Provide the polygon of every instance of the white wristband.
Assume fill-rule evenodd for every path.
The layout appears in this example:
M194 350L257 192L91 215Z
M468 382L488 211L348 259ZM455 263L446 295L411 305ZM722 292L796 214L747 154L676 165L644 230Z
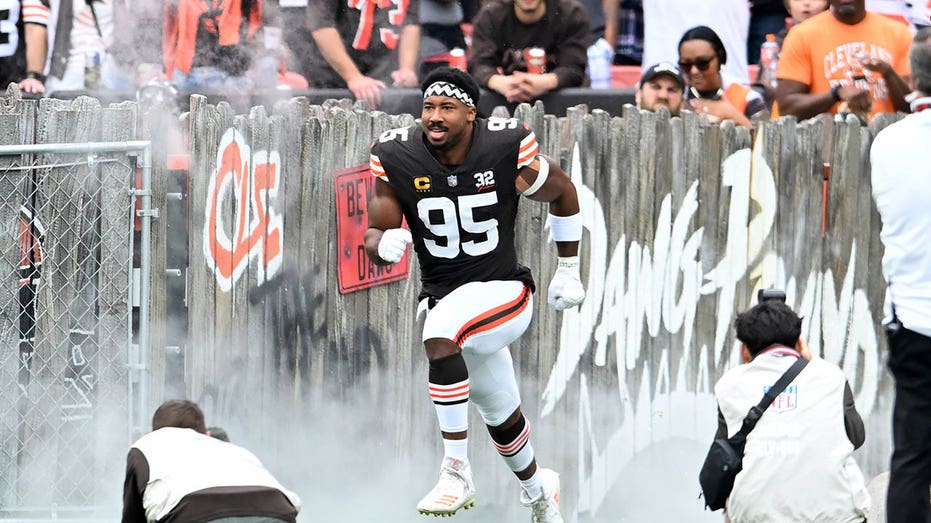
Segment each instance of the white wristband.
M580 241L582 237L583 227L581 214L577 213L570 216L556 216L552 214L548 214L548 219L552 237L555 242L567 242Z
M537 176L533 184L521 193L526 197L530 197L542 187L548 177L549 171L549 162L544 156L536 156L539 163L539 168Z

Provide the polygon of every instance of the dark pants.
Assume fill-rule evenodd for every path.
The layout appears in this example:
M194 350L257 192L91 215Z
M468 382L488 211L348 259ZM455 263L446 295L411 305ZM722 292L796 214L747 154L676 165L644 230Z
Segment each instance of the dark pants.
M931 453L931 338L903 328L889 338L889 368L895 380L895 400L893 414L893 451L887 497L887 523L931 523Z

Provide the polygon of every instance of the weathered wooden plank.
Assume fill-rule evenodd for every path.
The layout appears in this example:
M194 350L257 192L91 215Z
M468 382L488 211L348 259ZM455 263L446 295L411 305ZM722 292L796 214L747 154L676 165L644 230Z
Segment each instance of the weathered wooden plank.
M261 365L263 377L262 401L267 410L274 413L276 423L285 428L285 432L289 432L299 415L298 407L300 403L293 397L293 380L287 378L294 375L294 368L290 364L299 344L298 326L288 314L294 310L299 296L298 287L300 283L297 275L301 253L300 249L301 181L301 134L293 131L301 129L306 99L294 99L276 104L270 123L270 149L278 152L280 161L277 174L279 178L275 208L282 218L282 258L280 270L271 283L274 289L266 298L264 319L267 324L267 339L269 344L264 348ZM269 448L282 449L287 447L287 438L280 434L265 434Z
M136 162L125 153L100 154L96 175L99 179L99 195L92 195L99 205L99 272L94 276L98 290L96 331L98 350L96 360L87 358L97 374L82 374L79 378L95 378L96 408L94 414L95 432L83 436L94 438L94 475L101 478L118 477L125 464L122 456L112 451L115 443L130 444L128 431L115 429L126 426L129 415L129 400L126 395L129 376L128 347L133 339L129 325L132 316L131 305L128 299L133 260L130 237L133 226L133 200L130 193L136 182ZM123 142L136 138L136 104L131 101L100 110L100 135L96 138L103 142ZM109 488L98 484L94 493L96 499L103 499Z
M198 211L201 202L206 201L208 191L206 182L209 167L214 160L209 156L208 133L212 132L217 140L216 131L213 127L214 109L207 104L206 96L192 95L190 99L190 109L188 116L190 143L190 154L188 176L188 197L190 212L188 218L188 247L189 257L188 274L190 289L188 297L188 323L191 327L188 333L188 342L184 356L184 377L187 397L196 398L200 396L204 387L205 347L213 344L213 322L207 320L212 316L213 275L205 269L203 252L206 243L202 234L206 221L205 213Z
M257 223L255 230L249 230L258 245L254 254L250 256L242 286L237 286L236 291L245 301L246 317L239 322L245 326L244 338L236 338L238 344L243 345L238 353L244 366L242 381L243 408L236 411L236 415L244 415L247 419L254 418L269 410L270 405L265 403L265 355L274 343L266 321L266 302L277 286L274 256L281 254L281 248L277 217L280 210L276 188L280 175L278 151L272 148L270 122L263 105L251 108L247 118L243 119L244 130L249 146L250 183L253 188L248 198L257 204L250 212L249 220Z
M822 291L824 295L822 303L823 331L822 340L825 359L842 366L844 354L843 350L850 318L849 309L844 307L834 308L849 268L856 258L856 252L866 246L858 246L854 224L858 224L858 193L861 189L861 130L856 118L851 116L844 122L835 122L831 172L828 185L827 234L824 242L823 265L825 273Z
M777 224L780 229L779 253L784 261L787 282L786 289L789 304L805 317L802 334L806 339L812 352L819 355L821 349L820 326L820 303L815 303L816 296L820 296L818 284L821 272L823 191L824 187L821 144L824 131L822 121L808 120L797 126L791 121L785 122L783 142L791 140L790 136L795 135L793 148L784 148L784 153L794 158L794 167L788 176L780 179Z
M742 267L744 271L744 277L740 279L734 289L735 297L733 307L734 313L742 312L756 303L756 298L752 292L753 287L750 282L748 276L753 263L757 261L758 253L748 252L743 260L739 261L735 258L736 265L732 267ZM724 121L720 126L724 139L722 147L722 158L726 161L730 158L735 158L738 151L750 149L751 145L749 130L741 126L734 125L728 121ZM724 330L723 336L724 342L724 355L730 358L736 358L735 344L736 337L732 328L728 324ZM752 210L752 201L745 201L737 200L732 189L730 205L746 205L748 209L748 219L753 219ZM749 229L749 223L739 223L735 224L728 219L728 228L735 227L739 230L743 228ZM750 167L749 161L742 165L742 176L749 176L745 169ZM748 240L748 245L752 245L752 236ZM717 334L721 335L720 327L724 323L719 323L719 330ZM739 272L732 275L738 278Z
M729 199L727 194L721 195L722 134L718 128L705 125L697 114L684 113L683 117L687 131L700 138L694 153L698 157L693 160L688 154L687 164L691 163L697 167L697 176L699 180L699 200L698 221L703 228L703 242L698 254L702 263L703 285L710 285L706 276L722 262L725 252L727 229L727 221L726 216ZM710 289L701 293L710 295L696 312L695 345L700 351L705 351L711 370L715 369L721 357L721 348L716 345L718 315L722 308L721 301L717 293ZM713 372L707 385L709 390L718 376ZM697 386L703 391L706 384L702 383Z
M189 174L189 200L190 204L189 227L189 267L190 289L188 296L190 330L184 359L187 396L196 399L204 398L207 385L214 382L213 348L217 342L214 322L216 282L215 270L210 268L205 252L210 253L215 242L209 238L210 229L206 207L210 197L210 179L217 167L216 162L217 145L226 126L218 120L217 108L208 104L204 96L192 95L191 100L191 109L189 118L191 143L191 152Z
M313 204L302 208L302 251L308 254L303 259L301 272L304 309L309 320L306 336L302 335L306 354L302 354L302 365L306 370L304 383L308 385L305 397L311 398L311 405L318 405L325 401L328 385L327 352L329 347L328 316L326 299L331 288L326 273L331 257L328 236L330 232L329 223L333 207L325 204L327 194L332 194L332 187L327 182L335 171L336 157L328 152L334 147L341 136L334 129L334 123L327 112L325 119L311 119L309 129L305 127L304 140L305 155L302 199Z

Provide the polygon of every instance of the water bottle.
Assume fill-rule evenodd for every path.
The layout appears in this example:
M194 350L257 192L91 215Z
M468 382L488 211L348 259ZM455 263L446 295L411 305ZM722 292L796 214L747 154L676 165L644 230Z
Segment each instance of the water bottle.
M591 88L596 89L605 89L610 88L611 82L611 67L614 51L610 44L602 37L587 49L588 67Z
M100 51L93 50L85 52L84 83L84 88L87 90L92 90L100 88L101 76L102 55Z
M765 42L761 45L760 58L761 83L766 87L775 89L777 85L776 71L778 66L779 54L780 49L774 34L767 34Z

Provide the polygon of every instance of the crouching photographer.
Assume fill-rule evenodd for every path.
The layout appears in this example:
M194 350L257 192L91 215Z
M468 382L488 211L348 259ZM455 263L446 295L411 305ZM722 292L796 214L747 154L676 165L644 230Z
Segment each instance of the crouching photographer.
M864 522L871 503L862 474L852 455L865 441L863 422L855 407L852 392L843 372L838 366L811 355L800 336L802 320L785 302L785 295L779 291L767 290L760 293L758 304L737 317L736 332L743 364L726 372L716 384L714 391L718 406L718 431L700 476L706 503L712 509L725 508L731 522L790 521Z

